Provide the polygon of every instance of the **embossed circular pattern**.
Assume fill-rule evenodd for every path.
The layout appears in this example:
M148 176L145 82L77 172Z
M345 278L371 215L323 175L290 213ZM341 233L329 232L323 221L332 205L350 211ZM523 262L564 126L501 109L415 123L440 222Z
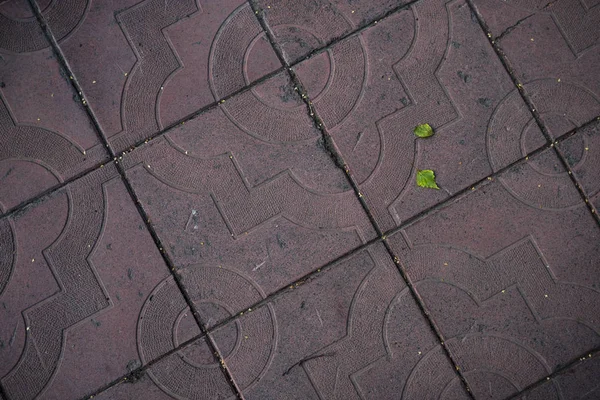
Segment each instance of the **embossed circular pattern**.
M493 376L496 387L489 388L495 393L504 392L513 393L526 387L528 383L525 377L520 371L529 371L532 375L545 376L550 372L545 367L541 357L523 346L501 337L473 334L460 339L456 338L449 339L447 343L451 350L460 355L461 368L471 383L477 386L477 380L482 379L485 383L493 380L484 380L488 376ZM447 363L446 355L440 346L436 346L423 357L415 367L407 380L402 398L413 399L435 398L449 400L457 398L458 389L460 384L452 369L438 368ZM486 359L481 358L481 354L489 354L494 356ZM547 399L551 400L559 398L554 391L555 396Z
M257 138L271 142L288 142L313 138L314 133L306 127L306 109L295 94L283 91L282 97L287 98L291 106L274 105L272 101L264 101L264 92L280 92L279 88L270 89L264 87L239 94L221 105L223 109L233 123L247 133ZM243 5L234 11L221 27L216 35L211 49L209 73L211 89L216 100L223 98L234 90L247 84L247 74L244 70L247 65L247 57L252 55L251 47L256 43L256 38L264 33L254 23L254 14L248 5ZM323 102L323 120L330 129L338 124L349 114L356 104L362 91L363 81L366 77L365 64L365 53L359 38L353 37L338 44L328 51L330 75L326 79L315 77L317 90L315 94L320 98L313 103ZM296 43L300 46L323 44L324 40L319 37L320 27L294 27L294 21L287 21L283 15L279 24L272 27L275 31L281 31L286 40ZM337 25L349 24L340 13L334 13ZM280 81L268 81L262 84L266 86L273 85L282 86ZM335 107L327 106L335 103Z
M49 47L49 43L39 27L37 20L33 18L30 10L20 5L14 6L8 4L0 8L0 49L16 53L34 52ZM73 32L79 26L79 22L84 18L88 5L88 1L78 0L64 0L49 2L46 0L39 2L43 15L49 20L53 20L53 34L59 42Z
M153 360L200 333L173 278L168 277L150 294L140 314L138 325L138 350L143 363ZM213 398L230 393L230 388L222 379L219 363L214 360L208 346L201 339L149 368L149 374L158 386L167 393L178 398ZM231 365L253 365L250 373L237 383L243 388L250 386L264 373L273 355L276 330L274 316L268 306L247 314L246 317L210 333L218 344L226 362L231 361ZM263 300L263 294L247 279L227 269L198 266L190 266L190 270L195 271L185 278L185 285L189 288L190 296L202 318L209 312L212 319L204 322L209 324L215 319L223 319L244 308L246 304Z
M527 163L503 175L499 180L514 196L524 203L534 208L551 209L562 209L580 205L581 201L567 173L551 151L529 159ZM508 95L497 107L488 126L487 139L488 158L494 172L516 160L524 157L540 145L539 140L536 147L531 144L535 135L541 135L533 120L529 111L524 105L516 89ZM550 80L541 80L527 84L527 91L535 95L536 108L544 120L553 121L553 125L565 128L577 126L587 122L588 117L573 110L581 102L598 103L591 95L579 87ZM586 161L582 155L585 141L581 140L572 163L574 167L579 167ZM538 176L537 187L531 187L531 176ZM573 99L573 101L563 101L558 99ZM563 115L569 115L568 121Z
M278 75L264 84L252 87L253 94L264 103L272 108L283 109L290 109L296 107L302 107L305 111L305 105L284 76ZM302 75L302 82L305 88L311 95L313 102L318 102L321 95L331 83L333 62L329 52L323 52L303 62L303 67L308 70L316 72L309 75ZM321 47L322 43L315 35L305 29L296 27L279 25L274 30L280 43L284 43L295 51L300 49ZM246 82L247 86L254 80L249 77L250 69L261 64L265 49L256 45L260 40L254 40L247 52L243 67ZM258 39L266 40L262 34Z
M12 19L18 20L23 19L35 18L30 6L29 6L28 2L14 1L10 1L4 2L0 2L0 13ZM50 4L52 0L38 0L37 3L40 9L43 13L47 9Z
M14 263L14 254L16 254L14 235L12 228L8 219L0 220L0 294L1 296L8 283L12 274Z
M233 323L225 326L212 334L215 340L219 345L219 350L221 354L225 359L235 352L240 344L241 332L241 326L238 320ZM204 339L201 339L182 349L179 353L188 364L199 367L215 366L214 357ZM186 308L180 315L173 330L173 337L174 347L177 347L184 343L200 333L196 323L188 308ZM213 302L202 302L195 305L196 309L201 316L210 315L210 319L204 322L209 325L216 320L223 320L233 315L232 312L227 310L225 307Z

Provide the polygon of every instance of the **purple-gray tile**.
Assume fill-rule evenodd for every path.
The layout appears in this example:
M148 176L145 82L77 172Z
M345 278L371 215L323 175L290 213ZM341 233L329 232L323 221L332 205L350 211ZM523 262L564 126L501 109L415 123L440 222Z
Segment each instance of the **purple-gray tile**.
M600 251L600 229L551 148L528 160L394 235L389 239L446 340L476 397L500 399L516 394L527 386L550 374L580 355L600 345L600 320L596 311L600 304L600 283L597 271Z

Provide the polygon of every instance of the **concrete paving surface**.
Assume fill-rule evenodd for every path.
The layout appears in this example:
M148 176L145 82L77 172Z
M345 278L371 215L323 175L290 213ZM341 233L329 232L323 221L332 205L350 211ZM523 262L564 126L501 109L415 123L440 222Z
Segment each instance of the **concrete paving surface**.
M0 2L0 400L70 399L241 399L264 400L510 399L545 400L600 399L600 0L4 0Z

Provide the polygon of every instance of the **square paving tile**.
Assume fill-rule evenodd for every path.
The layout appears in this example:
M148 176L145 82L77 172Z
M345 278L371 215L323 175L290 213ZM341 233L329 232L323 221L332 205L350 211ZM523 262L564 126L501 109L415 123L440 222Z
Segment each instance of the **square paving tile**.
M542 117L551 135L556 137L600 115L600 83L598 66L600 62L600 30L596 28L600 22L600 8L597 0L562 0L553 2L531 1L473 0L477 7L489 27L494 38L506 55L516 76L523 84L535 107Z
M172 278L133 203L114 166L107 164L40 202L0 221L0 360L0 383L11 400L30 399L37 397L63 399L81 398L173 348L174 338L199 331L186 313L186 303L179 293L171 293L160 309L154 306L166 286L172 285ZM177 318L170 320L162 315L171 310Z
M199 339L179 351L164 358L151 366L140 374L94 396L94 400L126 400L143 399L154 400L183 399L236 399L230 384L222 370L220 364L213 362L213 355L204 339Z
M307 115L305 107L286 78L288 74L281 74L251 91L245 92L124 156L128 176L163 244L190 290L192 298L200 302L208 291L219 291L225 308L206 317L208 325L239 311L376 236L345 176L324 151L320 134ZM267 101L286 106L281 108L269 107Z
M551 379L547 382L527 393L526 399L531 400L541 400L562 398L566 400L592 400L600 397L600 384L597 379L600 374L600 361L597 354L595 355L590 354L591 357L585 359ZM524 400L525 396L520 399Z
M389 239L445 337L476 397L500 399L516 393L600 344L600 319L596 311L600 305L600 283L598 273L598 255L600 251L600 229L556 157L554 150L550 149L511 169L497 179L483 185L449 205L394 235Z
M600 206L600 120L599 120L577 131L576 134L561 142L557 146L563 153L572 170L574 175L594 204L597 210Z
M156 0L150 1L94 1L87 7L47 16L51 30L59 30L66 26L71 27L70 33L60 40L60 46L80 82L89 103L95 112L103 130L118 151L123 150L193 112L242 88L249 83L281 67L275 54L267 41L249 4L242 0L218 1L172 1Z
M100 163L108 156L83 107L70 83L69 78L61 68L30 10L26 0L0 3L0 214L54 186ZM54 4L54 9L61 6Z
M235 381L246 399L385 399L404 398L432 399L443 392L454 399L467 398L456 372L446 357L382 244L375 244L325 270L262 306L247 312L211 333Z
M407 0L276 0L254 0L255 5L261 12L274 35L276 40L281 47L288 62L292 63L297 61L312 51L327 45L361 27L373 22L393 10L412 2Z
M545 143L543 136L532 121L532 117L465 2L424 0L383 20L360 34L337 43L327 51L294 67L307 90L316 110L336 143L382 229L387 230L478 180L522 157ZM441 191L424 190L416 186L415 175L418 169L434 169ZM425 139L417 139L412 130L421 123L428 123L435 129L435 136Z

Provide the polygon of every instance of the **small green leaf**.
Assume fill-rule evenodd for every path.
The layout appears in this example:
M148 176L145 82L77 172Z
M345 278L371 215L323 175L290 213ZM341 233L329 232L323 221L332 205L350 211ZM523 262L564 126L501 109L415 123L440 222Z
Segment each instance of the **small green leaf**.
M436 183L434 171L430 170L417 170L416 180L419 187L429 188L434 189L439 189Z
M434 133L432 128L428 123L424 123L419 125L414 128L414 134L418 137L422 138L426 138L432 136Z

